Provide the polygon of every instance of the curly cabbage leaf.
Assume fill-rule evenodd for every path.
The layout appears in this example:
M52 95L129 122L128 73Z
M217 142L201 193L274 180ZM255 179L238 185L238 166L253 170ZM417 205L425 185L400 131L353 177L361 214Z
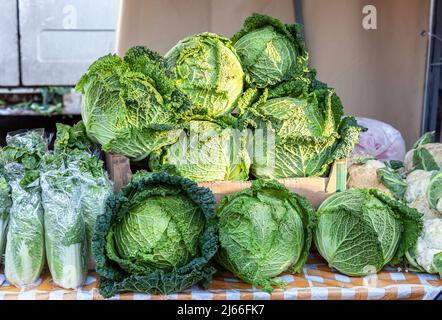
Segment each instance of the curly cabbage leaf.
M271 285L279 282L274 278L285 271L300 272L307 259L312 239L315 222L314 208L305 198L290 192L284 186L273 180L254 180L250 188L235 194L226 196L222 199L217 211L220 221L220 247L217 257L217 261L236 276L253 285L262 286L265 291L269 292L273 290Z
M164 59L156 53L142 47L134 47L128 50L123 59L116 55L107 55L97 60L90 66L87 74L83 75L75 89L83 94L81 113L87 134L94 142L101 144L104 151L123 155L136 160L141 160L147 157L151 151L176 141L179 131L175 129L176 113L185 110L188 103L184 96L176 87L165 65Z
M350 189L333 195L323 202L317 212L318 222L315 234L315 243L321 255L326 259L330 266L349 276L359 276L377 273L387 264L396 264L400 262L408 250L414 247L423 229L423 219L421 214L416 210L408 207L375 189Z
M174 144L161 149L152 153L149 160L149 166L154 171L164 171L170 174L184 177L196 181L247 180L249 175L250 162L248 154L246 151L246 135L235 129L224 124L206 120L192 120L187 123L186 128L178 142Z
M266 89L260 98L241 116L240 123L243 128L251 128L254 132L248 142L248 149L252 159L251 173L258 178L280 178L314 176L321 176L326 175L332 162L337 159L346 158L351 152L358 139L361 129L352 117L343 117L342 105L336 94L330 89L315 89L309 93L309 84L302 79L294 79L270 90Z
M122 188L118 196L109 198L106 213L98 217L93 242L97 273L101 275L100 292L105 298L110 297L121 291L130 291L163 294L168 294L181 291L201 281L207 284L215 270L209 263L218 248L217 221L214 208L216 201L210 190L199 187L190 180L161 173L150 174L142 172L136 174L129 185Z
M232 42L240 59L246 75L246 81L249 86L261 88L274 85L294 77L303 75L309 71L308 66L308 54L305 48L303 39L301 37L301 25L297 24L292 25L284 24L280 21L274 18L268 16L255 13L246 20L242 29L232 37Z
M189 97L192 102L191 112L195 114L204 114L212 117L216 117L228 114L234 109L235 104L242 92L244 74L238 57L234 49L231 45L229 39L217 35L212 33L203 33L186 38L177 43L165 56L168 67L172 69L179 88Z

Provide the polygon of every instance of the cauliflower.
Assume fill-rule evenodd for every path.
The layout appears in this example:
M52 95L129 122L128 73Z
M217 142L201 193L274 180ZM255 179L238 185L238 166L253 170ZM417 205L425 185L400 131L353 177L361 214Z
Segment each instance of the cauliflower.
M427 219L442 218L442 211L435 210L430 208L427 201L426 197L418 197L412 202L407 204L409 207L417 209L418 211L424 215L424 219L427 220Z
M421 170L415 170L408 175L406 179L407 184L407 188L405 194L405 199L407 203L412 203L417 199L422 197L426 199L427 188L431 180L432 172Z
M417 170L410 172L406 179L407 186L405 194L404 199L409 206L416 209L423 214L425 219L442 218L442 198L437 202L437 206L432 206L430 202L429 191L429 186L433 186L441 180L436 181L435 179L438 172L434 172L421 170Z
M407 259L411 265L421 271L425 271L429 273L438 273L442 276L442 219L437 218L435 219L429 219L424 222L424 229L422 234L418 240L415 249L411 252L407 252Z
M376 160L368 160L363 164L355 162L355 164L351 165L348 169L348 177L347 184L348 188L375 188L390 194L390 192L383 184L378 181L377 172L378 169L386 167L384 163L380 161Z

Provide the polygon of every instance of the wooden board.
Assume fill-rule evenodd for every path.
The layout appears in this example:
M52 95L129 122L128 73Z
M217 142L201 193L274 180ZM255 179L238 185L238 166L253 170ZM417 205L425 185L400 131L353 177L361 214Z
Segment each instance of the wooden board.
M346 159L335 161L332 166L329 177L313 177L293 178L279 179L278 181L286 186L290 191L295 192L305 197L317 208L324 200L335 192L345 190L346 186L347 163ZM111 178L114 183L115 191L118 192L121 187L129 183L132 176L132 172L130 166L130 160L124 156L108 154L106 156L106 166ZM197 185L211 189L218 201L224 196L235 193L247 188L251 186L251 181L217 181L213 182L201 182Z

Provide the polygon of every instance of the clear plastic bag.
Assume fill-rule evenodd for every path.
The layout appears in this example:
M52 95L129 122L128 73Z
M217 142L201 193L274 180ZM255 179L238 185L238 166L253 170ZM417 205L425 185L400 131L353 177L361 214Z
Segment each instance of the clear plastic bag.
M360 154L367 154L372 156L376 159L381 161L396 160L403 161L405 156L406 149L404 140L400 132L390 125L386 123L377 120L366 118L356 117L358 124L368 129L367 131L361 133L358 144L355 147L354 152Z
M7 145L2 151L2 160L6 179L11 189L12 204L9 211L9 222L6 240L5 259L5 276L9 282L19 287L33 284L38 278L44 265L45 259L43 211L41 203L40 173L42 157L47 149L48 141L43 129L14 132L7 135Z
M23 183L26 172L25 166L19 163L9 163L5 167L9 184L11 188L11 197L13 201L10 211L10 218L7 235L5 255L5 275L7 280L12 284L19 287L30 285L34 283L38 278L44 265L45 259L43 214L43 209L41 204L39 178L26 184Z
M80 286L85 281L87 274L87 246L85 223L82 213L81 206L81 184L78 176L78 172L72 171L65 167L62 157L56 164L60 167L43 172L41 178L42 200L44 211L45 239L47 260L52 277L55 284L67 289L74 289ZM54 162L50 165L55 167Z

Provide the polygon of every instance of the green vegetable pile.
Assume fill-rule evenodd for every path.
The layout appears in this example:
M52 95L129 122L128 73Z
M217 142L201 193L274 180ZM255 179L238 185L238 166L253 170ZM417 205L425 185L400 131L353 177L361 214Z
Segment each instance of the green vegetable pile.
M123 58L116 55L107 55L94 62L77 84L77 90L83 94L82 116L89 138L102 145L104 151L123 155L137 161L147 159L150 171L157 172L162 171L199 181L247 180L251 178L276 178L326 176L333 161L347 157L357 141L361 129L352 117L344 117L342 103L332 88L315 79L316 72L308 67L308 55L301 37L301 25L287 25L274 18L259 14L254 14L245 21L243 28L230 39L208 32L195 35L181 40L163 57L147 48L137 47L129 49Z
M302 39L299 25L288 25L266 15L254 14L246 20L242 29L230 39L211 33L202 33L180 40L164 57L144 47L133 47L122 57L110 54L95 61L75 87L82 93L82 121L72 127L58 124L54 150L50 152L42 131L30 131L8 136L8 146L0 150L0 250L6 241L5 270L7 280L18 286L30 285L37 279L46 260L55 284L64 288L77 288L84 282L92 259L100 278L100 293L107 299L123 291L163 294L177 293L199 283L206 289L217 270L226 269L239 278L268 292L285 284L279 274L301 272L308 258L312 241L330 266L347 275L360 276L376 273L387 265L397 265L407 259L418 271L441 272L441 243L431 241L440 230L441 224L427 222L416 205L405 206L423 195L430 211L440 211L442 194L441 159L438 154L439 146L430 146L427 135L416 144L404 167L411 167L406 183L398 163L391 163L379 174L387 186L394 186L397 200L375 189L352 189L332 195L316 211L304 197L290 191L275 179L296 177L327 176L332 162L347 157L352 151L362 129L352 117L345 116L341 101L335 91L316 79L316 71L308 67L309 57ZM144 161L149 170L139 170L116 196L99 157L101 151L127 156L134 161ZM254 178L250 188L224 197L216 209L216 199L210 190L196 185L201 181L245 181ZM425 179L411 178L422 171ZM425 187L415 181L426 181Z

